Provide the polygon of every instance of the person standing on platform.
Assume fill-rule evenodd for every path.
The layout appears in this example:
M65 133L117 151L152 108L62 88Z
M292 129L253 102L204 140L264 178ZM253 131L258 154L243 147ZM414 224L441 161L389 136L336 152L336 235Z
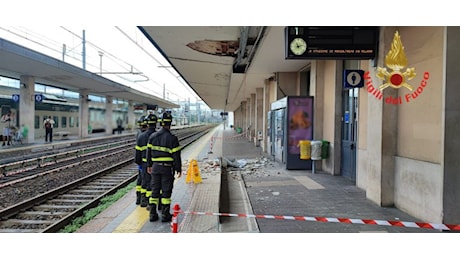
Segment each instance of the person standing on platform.
M27 140L28 135L28 131L29 131L27 126L24 124L23 123L20 130L21 132L22 138Z
M174 176L176 172L180 178L182 169L181 152L181 148L177 136L171 133L170 129L172 121L172 116L170 112L166 112L162 114L161 123L162 128L150 136L148 143L147 154L147 172L152 174L152 196L151 201L156 205L152 205L149 218L150 222L157 221L159 218L157 207L161 204L161 222L169 222L172 218L170 211L171 199L174 181ZM160 191L161 193L161 202L160 199Z
M121 134L122 132L122 124L123 122L121 118L119 117L118 117L116 122L117 124L117 130L118 134Z
M2 138L3 142L2 146L5 146L5 142L7 142L7 145L10 145L11 141L10 132L10 126L12 118L11 117L11 111L8 111L6 114L2 115L1 120L1 122L3 126L3 134Z
M157 116L152 113L145 117L144 122L148 127L148 129L140 135L137 141L137 147L139 147L136 154L136 163L140 162L142 166L142 170L143 174L142 176L141 191L141 196L140 207L147 207L151 206L149 202L152 193L151 180L152 182L151 176L147 171L147 150L149 137L156 131L156 125L158 120Z
M50 144L52 141L53 133L53 129L55 122L51 117L52 116L48 116L48 118L44 120L45 135L45 142L48 142L48 137Z
M136 200L135 204L140 206L141 200L141 199L144 194L142 194L142 181L144 173L143 174L142 165L143 165L142 160L142 147L138 145L139 139L142 133L146 131L148 127L146 123L144 123L145 116L143 114L138 120L137 122L139 129L137 133L136 134L136 139L135 154L134 158L138 168L138 174L136 184Z

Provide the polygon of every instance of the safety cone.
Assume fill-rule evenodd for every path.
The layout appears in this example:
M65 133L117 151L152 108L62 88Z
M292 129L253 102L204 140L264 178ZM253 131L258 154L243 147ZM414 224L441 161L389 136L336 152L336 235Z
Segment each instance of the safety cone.
M171 225L172 233L178 233L178 227L177 218L180 211L180 206L177 204L175 204L173 209L174 209Z
M195 184L197 183L201 183L202 181L200 174L199 168L196 160L192 160L187 171L186 183L188 183L192 181L192 177Z

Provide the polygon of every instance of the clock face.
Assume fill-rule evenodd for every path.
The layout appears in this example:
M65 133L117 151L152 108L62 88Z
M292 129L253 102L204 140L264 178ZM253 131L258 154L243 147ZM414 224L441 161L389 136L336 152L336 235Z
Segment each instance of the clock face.
M291 41L290 46L290 50L291 50L293 54L297 55L301 55L306 51L307 47L307 43L301 38L295 38Z

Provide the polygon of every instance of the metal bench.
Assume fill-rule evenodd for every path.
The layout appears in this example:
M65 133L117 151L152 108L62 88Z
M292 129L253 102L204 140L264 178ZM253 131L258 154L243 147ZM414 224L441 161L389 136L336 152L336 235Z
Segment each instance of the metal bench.
M62 140L63 139L67 139L69 137L71 133L67 131L58 131L52 134L54 135L52 136L57 137Z

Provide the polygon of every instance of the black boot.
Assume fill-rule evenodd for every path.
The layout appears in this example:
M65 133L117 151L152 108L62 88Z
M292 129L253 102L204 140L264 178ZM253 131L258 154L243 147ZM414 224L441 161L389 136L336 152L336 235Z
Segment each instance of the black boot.
M138 205L140 204L141 200L141 195L140 191L136 191L136 200L135 204Z
M156 206L153 204L148 203L148 204L146 208L147 211L150 211L152 207Z
M140 205L142 207L147 207L148 203L148 198L144 195L146 194L142 194L141 196L141 200Z
M162 212L162 205L160 201L156 206L157 206L157 210L158 212Z
M157 208L155 204L152 204L150 208L150 210L149 221L152 222L157 221L159 218L156 208Z
M163 205L162 206L162 211L161 222L170 222L172 218L172 215L170 213L170 204L165 204Z

